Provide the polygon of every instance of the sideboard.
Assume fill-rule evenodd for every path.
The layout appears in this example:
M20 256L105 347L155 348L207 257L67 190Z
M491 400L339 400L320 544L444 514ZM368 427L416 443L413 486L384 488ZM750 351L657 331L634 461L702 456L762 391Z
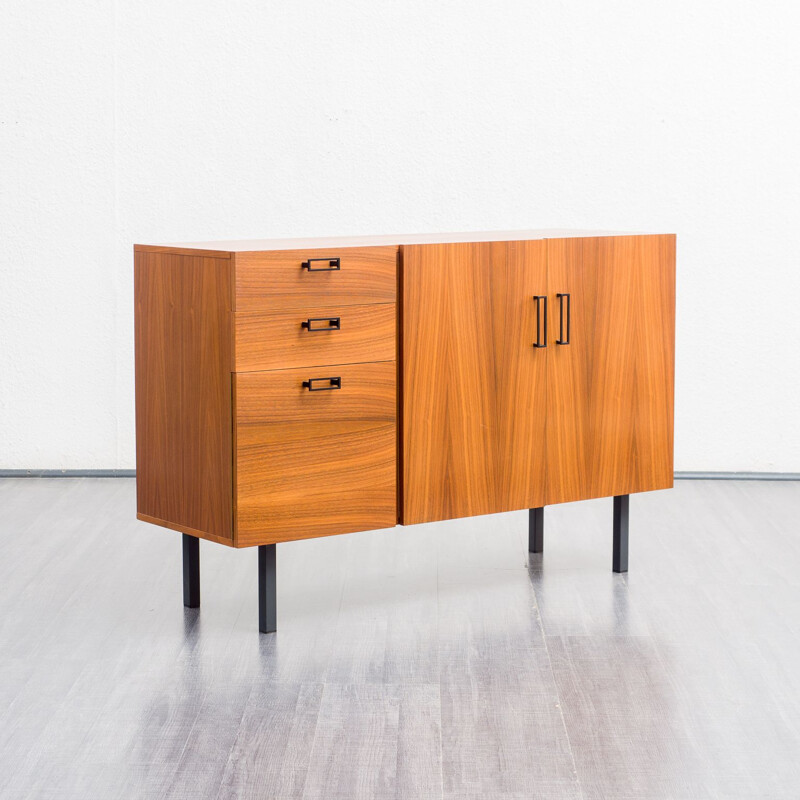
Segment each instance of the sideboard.
M544 506L589 498L613 497L613 570L627 571L629 494L672 487L675 293L675 235L518 230L507 232L141 245L134 246L137 499L137 518L183 533L183 603L192 608L200 603L199 538L235 547L258 546L259 628L264 633L276 630L276 543L294 540L529 508L529 552L543 552Z

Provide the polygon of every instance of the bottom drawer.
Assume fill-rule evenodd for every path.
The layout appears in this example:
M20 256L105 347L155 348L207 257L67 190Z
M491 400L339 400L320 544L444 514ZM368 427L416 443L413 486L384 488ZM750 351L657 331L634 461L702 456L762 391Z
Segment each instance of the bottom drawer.
M239 547L333 534L390 527L396 525L396 366L394 361L234 374L234 450L235 542Z

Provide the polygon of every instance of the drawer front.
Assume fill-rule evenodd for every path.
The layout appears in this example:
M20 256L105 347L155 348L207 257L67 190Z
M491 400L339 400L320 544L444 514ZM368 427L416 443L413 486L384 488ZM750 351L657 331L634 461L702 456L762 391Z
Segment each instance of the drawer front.
M382 362L233 374L235 419L234 444L235 469L236 545L243 546L395 526L396 522L396 362ZM311 382L311 390L302 384Z
M234 370L238 372L312 366L394 360L396 352L395 325L396 308L394 304L308 307L294 311L261 314L235 312L234 317Z
M243 252L235 254L234 283L234 307L236 311L252 312L297 309L313 306L353 304L394 303L396 298L397 247L367 247L363 248L333 248L325 250L304 250Z

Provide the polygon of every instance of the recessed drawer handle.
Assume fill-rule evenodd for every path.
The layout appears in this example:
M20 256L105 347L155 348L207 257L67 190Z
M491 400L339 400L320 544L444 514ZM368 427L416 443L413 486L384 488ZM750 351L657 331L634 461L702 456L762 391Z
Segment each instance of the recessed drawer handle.
M311 318L301 323L301 327L311 332L327 331L334 330L340 330L340 317L332 317L330 318ZM326 323L328 325L314 326L314 323Z
M319 271L333 271L341 269L340 258L329 258L310 258L302 263L302 268L306 269L310 272ZM329 266L319 267L314 267L312 266L314 262L327 262Z
M310 391L318 391L337 390L341 389L341 377L331 377L329 378L317 378L304 381L302 385ZM330 384L326 386L315 386L315 382L323 382L326 381Z

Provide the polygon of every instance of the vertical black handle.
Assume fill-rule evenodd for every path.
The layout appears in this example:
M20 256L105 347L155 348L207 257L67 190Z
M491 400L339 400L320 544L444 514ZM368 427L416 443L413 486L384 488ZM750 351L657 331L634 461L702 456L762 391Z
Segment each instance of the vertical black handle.
M556 293L560 303L560 322L559 337L556 341L557 345L570 345L571 315L571 299L569 293ZM566 338L564 333L565 321L564 301L566 298Z
M536 303L537 314L536 327L536 342L532 343L534 348L542 348L547 346L547 296L534 296L533 298ZM542 311L542 301L543 303L543 314Z

